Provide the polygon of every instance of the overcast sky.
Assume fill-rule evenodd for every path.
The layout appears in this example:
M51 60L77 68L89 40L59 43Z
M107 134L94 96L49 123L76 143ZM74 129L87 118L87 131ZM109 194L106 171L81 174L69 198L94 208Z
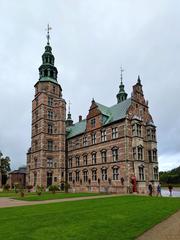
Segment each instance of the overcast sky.
M63 89L63 97L67 100L72 102L71 109L73 120L77 121L79 115L86 116L93 96L97 102L110 106L115 104L120 80L120 65L124 66L124 81L126 90L130 96L132 85L136 83L137 75L141 76L145 97L149 101L150 111L157 127L159 160L160 170L167 170L180 165L180 83L180 0L70 0L53 0L49 1L39 0L26 1L22 0L0 0L0 106L0 150L12 159L12 168L16 168L26 163L26 151L30 147L31 133L31 102L34 96L34 85L38 79L38 68L41 64L41 59L46 41L46 35L45 28L48 23L52 26L51 37L51 45L56 59L55 64L59 72L58 80Z

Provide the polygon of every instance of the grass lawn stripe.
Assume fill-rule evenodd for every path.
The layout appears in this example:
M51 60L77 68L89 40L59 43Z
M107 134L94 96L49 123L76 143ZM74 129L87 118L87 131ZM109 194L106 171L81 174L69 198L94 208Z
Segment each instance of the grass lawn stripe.
M68 240L93 240L91 239L100 240L127 240L134 239L139 235L156 224L160 222L168 216L172 214L180 208L180 198L162 198L135 196L120 196L122 197L117 197L79 201L73 202L53 203L41 205L0 209L0 237L7 240L11 239L16 240L26 239L41 240L51 240L55 239Z

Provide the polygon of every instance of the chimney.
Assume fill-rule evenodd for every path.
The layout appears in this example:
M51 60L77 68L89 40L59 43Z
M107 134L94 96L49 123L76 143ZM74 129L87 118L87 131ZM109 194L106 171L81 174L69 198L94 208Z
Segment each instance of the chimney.
M79 116L79 122L83 121L82 120L82 116L80 114Z

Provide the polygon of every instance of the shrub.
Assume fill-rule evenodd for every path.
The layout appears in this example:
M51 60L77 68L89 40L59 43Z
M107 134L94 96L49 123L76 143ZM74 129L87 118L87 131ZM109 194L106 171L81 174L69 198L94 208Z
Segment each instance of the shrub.
M26 187L28 191L29 193L33 187L32 185L27 185Z
M44 187L42 186L37 185L36 187L36 191L37 195L39 195L40 196L44 190Z
M50 191L54 194L57 192L55 191L59 191L59 187L56 185L53 185L49 186L49 191Z
M9 191L10 187L10 185L9 184L5 184L3 187L3 191Z

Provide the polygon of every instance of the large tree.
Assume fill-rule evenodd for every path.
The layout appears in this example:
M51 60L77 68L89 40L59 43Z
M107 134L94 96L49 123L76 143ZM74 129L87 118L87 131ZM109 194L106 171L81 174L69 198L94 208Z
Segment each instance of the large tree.
M0 150L0 186L6 184L8 172L11 170L10 167L10 159L7 155L5 158Z

